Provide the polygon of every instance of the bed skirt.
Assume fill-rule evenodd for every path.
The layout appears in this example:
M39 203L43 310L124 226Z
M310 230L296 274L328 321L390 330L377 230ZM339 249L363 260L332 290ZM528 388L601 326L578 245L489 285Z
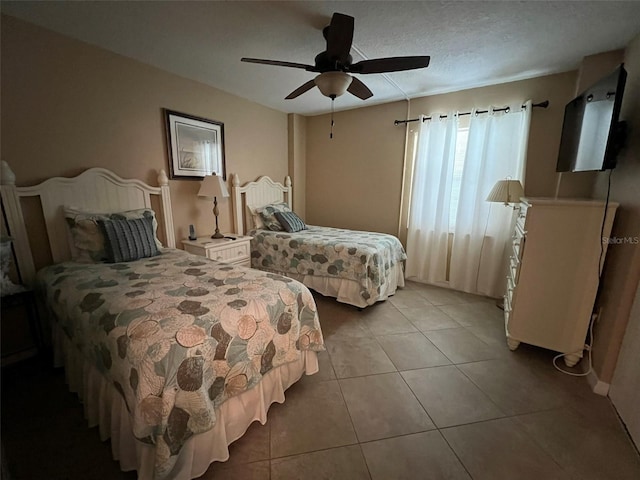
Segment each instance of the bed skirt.
M204 474L212 462L229 460L228 446L244 434L252 422L257 420L265 425L269 407L273 402L283 403L285 399L284 392L305 373L309 375L318 372L317 352L304 351L299 361L286 364L271 370L264 375L260 383L253 388L229 399L216 409L216 423L213 429L190 438L183 446L171 474L166 477L175 480L186 480L195 478ZM112 454L114 459L119 461L121 470L126 471L136 470L140 480L153 480L156 447L137 441L133 436L128 412L123 399L110 382L105 379L94 366L85 363L83 357L60 328L54 322L53 329L54 364L58 367L64 365L66 378L70 391L77 393L84 406L84 413L90 427L98 426L101 441L111 438Z
M382 301L395 294L397 287L405 287L404 272L402 264L398 264L391 268L383 289L377 297L373 297L366 300L360 294L362 290L359 283L354 280L335 277L318 276L297 274L262 268L261 270L289 277L302 283L309 288L325 296L336 298L337 301L355 306L360 308L364 308L377 302Z

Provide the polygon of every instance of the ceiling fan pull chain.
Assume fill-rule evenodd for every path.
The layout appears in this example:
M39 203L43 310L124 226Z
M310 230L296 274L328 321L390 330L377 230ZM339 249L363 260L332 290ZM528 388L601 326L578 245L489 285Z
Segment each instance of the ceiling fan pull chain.
M334 106L335 96L332 95L331 98L331 112L330 135L330 139L334 138L333 137L334 116Z

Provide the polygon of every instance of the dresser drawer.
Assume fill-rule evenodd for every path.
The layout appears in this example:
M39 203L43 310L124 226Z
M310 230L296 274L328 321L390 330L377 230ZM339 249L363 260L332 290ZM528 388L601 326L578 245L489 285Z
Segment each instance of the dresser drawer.
M509 272L515 286L517 284L519 280L520 264L521 266L520 260L513 256L511 256L510 259L509 268Z
M510 275L508 276L507 277L507 294L511 297L513 297L513 295L516 289L516 285Z
M512 299L511 292L508 292L508 293L504 295L504 303L503 305L505 313L510 313L512 310Z
M516 241L512 242L512 253L511 257L513 261L519 264L521 263L522 259L522 250L523 252L522 243L520 242L514 242Z
M524 203L521 203L518 208L518 211L516 221L516 226L520 226L521 230L525 230L526 216L527 218L528 205Z
M512 238L512 247L514 260L518 263L520 263L522 259L523 255L524 246L526 239L526 232L520 228L519 224L516 224Z

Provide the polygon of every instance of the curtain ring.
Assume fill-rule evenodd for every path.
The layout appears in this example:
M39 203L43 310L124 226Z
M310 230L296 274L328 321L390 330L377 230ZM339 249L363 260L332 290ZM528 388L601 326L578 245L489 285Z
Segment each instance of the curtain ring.
M505 113L509 113L510 112L510 108L508 105L505 110Z

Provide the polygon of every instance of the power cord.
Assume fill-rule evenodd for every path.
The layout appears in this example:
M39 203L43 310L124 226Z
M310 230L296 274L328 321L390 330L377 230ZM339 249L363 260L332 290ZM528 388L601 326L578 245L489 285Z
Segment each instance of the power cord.
M585 343L584 348L587 352L589 369L583 373L576 373L570 372L559 367L555 361L568 355L570 354L560 354L554 357L552 362L555 368L561 372L568 375L580 377L589 375L593 371L592 358L592 348L595 340L593 332L593 328L595 321L600 314L600 312L592 314L589 329L589 339L590 343ZM600 233L600 255L597 267L598 269L598 281L596 297L596 302L600 295L601 287L602 268L601 268L604 255L604 238L603 238L607 215L611 188L611 175L614 170L610 169L608 177L608 185L604 211Z
M592 344L585 344L584 349L587 350L588 362L589 367L587 371L582 373L574 373L563 369L556 364L557 360L564 357L569 354L560 354L554 357L552 362L555 368L559 371L565 374L578 377L587 376L593 371L592 360L592 347L594 339L593 334L593 326L598 315L594 314L591 319L589 330L589 338Z

